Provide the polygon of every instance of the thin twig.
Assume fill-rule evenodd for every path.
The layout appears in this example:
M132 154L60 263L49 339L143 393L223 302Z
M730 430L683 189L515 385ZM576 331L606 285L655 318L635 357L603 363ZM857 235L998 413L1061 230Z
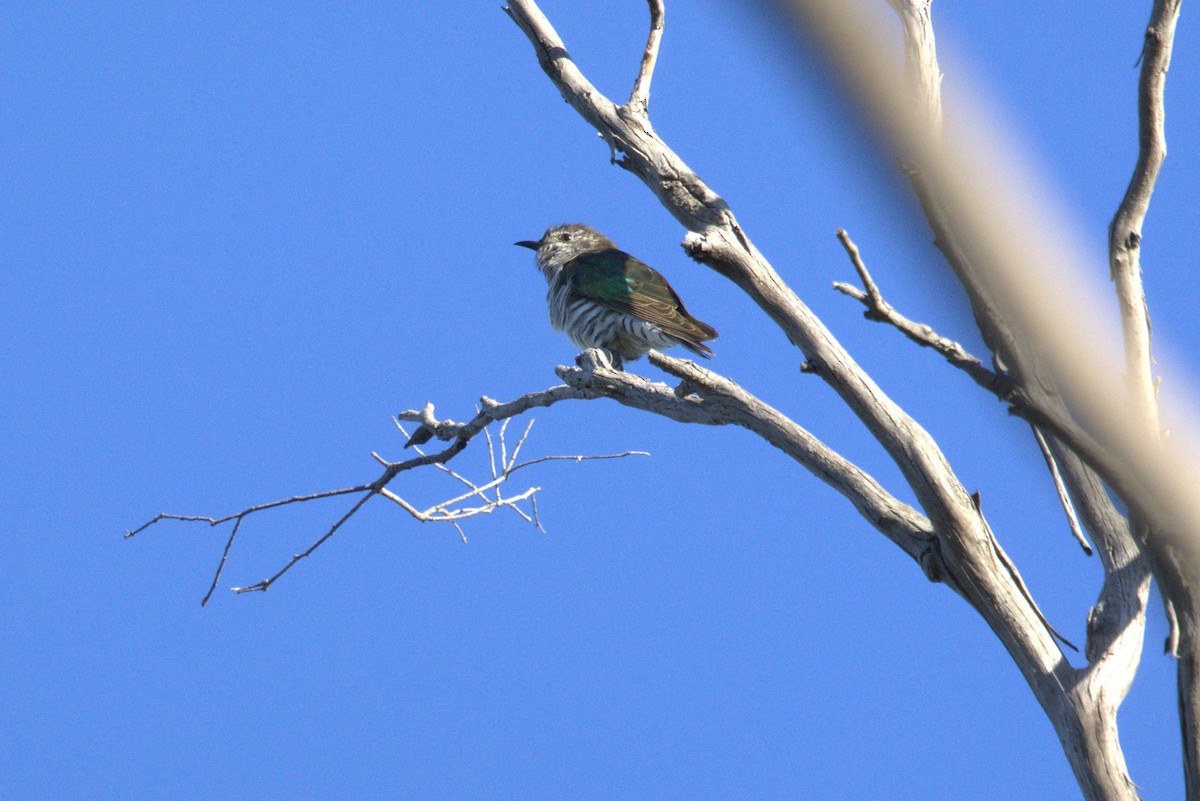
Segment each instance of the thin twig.
M536 526L543 534L547 533L540 520L537 503L537 496L535 495L531 498L532 516Z
M249 586L230 588L236 593L241 593L261 591L265 592L269 587L297 563L310 555L325 542L371 498L378 492L370 491L365 494L322 536L318 539L305 551L294 555L288 563L276 573L268 578Z
M834 289L863 303L867 310L864 314L868 319L889 324L918 345L931 348L940 354L953 366L965 372L979 385L1006 400L1007 377L986 368L980 360L971 354L961 344L940 335L930 326L912 321L899 312L884 299L878 286L871 276L856 245L844 229L838 229L836 235L850 257L851 261L863 284L865 292L845 283L837 282L833 284Z
M493 442L489 430L485 428L483 431L487 445L490 468L493 480L497 477L496 463Z
M532 420L526 427L515 449L508 455L505 433L508 421L514 416L536 406L547 406L563 399L593 397L597 395L563 385L527 395L505 405L483 397L475 418L465 424L437 420L431 403L418 412L404 412L397 416L394 423L419 455L403 462L389 462L374 451L371 456L386 468L374 482L359 486L297 496L252 506L225 517L161 514L124 535L128 538L163 520L201 522L214 526L233 521L234 525L223 551L210 586L201 603L207 604L219 583L235 540L246 517L254 513L286 505L359 492L366 493L351 509L305 551L296 555L273 576L248 586L232 588L237 593L264 591L302 559L310 555L327 540L375 494L384 495L421 521L452 523L465 543L467 535L457 521L506 507L544 532L536 513L536 495L542 488L534 486L512 497L504 497L499 489L516 471L548 461L582 461L648 454L642 451L631 451L619 454L546 456L517 463L516 459L531 430ZM421 511L386 487L401 472L431 464L470 488L468 492ZM480 486L446 467L445 463L462 451L473 437L482 431L489 442L489 466L495 477L490 483ZM426 454L417 443L427 441L435 436L455 441L440 453ZM486 425L501 420L499 461ZM410 437L400 423L400 419L418 419L422 427ZM461 503L472 497L480 498L482 505L462 508ZM528 500L534 509L532 515L519 507ZM496 489L494 500L485 493L491 489Z
M1030 426L1049 470L1061 505L1067 518L1069 527L1073 536L1088 556L1093 555L1093 549L1086 536L1080 523L1075 509L1063 480L1058 464L1049 445L1040 429L1034 425Z
M213 527L229 521L246 517L254 513L290 504L322 499L369 490L372 484L365 484L357 486L297 496L252 506L235 513L218 518L203 516L180 515L161 513L137 528L125 533L124 538L130 538L162 520L168 520L192 522L205 522Z
M499 434L500 454L500 458L499 462L501 470L504 470L508 462L506 439L506 430L511 418L504 420L501 424ZM493 466L493 472L495 472L495 466Z
M525 442L533 426L535 419L531 418L517 443L509 460L505 467L506 470L511 470L513 464L515 463L519 453Z
M232 529L223 551L213 578L209 588L201 602L202 607L206 605L214 593L224 569L229 554L234 541L240 528L243 518L238 517Z
M1053 627L1038 606L1014 563L1000 545L985 517L982 510L981 494L975 491L971 496L976 510L987 534L994 553L1002 564L1024 598L1048 632L1055 638L1075 652L1080 650Z

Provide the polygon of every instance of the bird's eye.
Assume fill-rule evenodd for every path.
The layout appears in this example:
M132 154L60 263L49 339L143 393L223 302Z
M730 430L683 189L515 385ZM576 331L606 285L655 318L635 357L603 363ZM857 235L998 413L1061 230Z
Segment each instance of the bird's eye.
M559 235L560 240L565 242L570 241L571 237L570 232L563 231Z

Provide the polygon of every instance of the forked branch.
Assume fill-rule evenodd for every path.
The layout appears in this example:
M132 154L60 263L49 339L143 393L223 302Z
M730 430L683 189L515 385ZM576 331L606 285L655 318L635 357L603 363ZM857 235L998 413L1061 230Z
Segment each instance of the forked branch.
M161 513L124 536L129 539L161 521L205 522L211 527L231 522L233 526L223 550L211 584L202 601L202 606L210 600L227 564L230 552L246 518L257 513L295 504L347 495L361 495L351 507L304 551L297 553L276 573L253 584L231 588L238 593L265 591L298 563L312 554L329 539L374 496L381 495L398 504L419 521L449 523L465 538L460 522L467 518L506 508L542 529L536 505L537 486L513 496L502 496L501 487L516 471L546 462L620 458L645 453L637 451L606 455L546 456L519 462L517 458L529 432L528 426L509 456L503 430L499 436L501 453L498 465L487 428L492 422L503 421L537 407L544 407L565 399L592 397L589 393L562 385L527 394L509 403L499 403L486 397L481 399L481 407L475 417L463 424L436 420L430 403L422 411L401 412L397 420L418 420L423 425L407 442L426 441L434 434L453 443L437 453L424 453L417 447L418 456L402 461L392 462L372 454L384 467L383 473L372 482L344 488L296 496L251 506L224 517L215 517ZM469 491L423 510L418 509L387 487L400 473L433 464L469 487ZM444 465L465 449L471 440L481 432L488 439L492 478L488 483L475 484ZM530 512L520 508L521 501L530 501ZM474 506L465 504L475 498Z
M1072 680L1069 664L1033 608L995 552L981 516L932 437L876 385L758 251L723 198L706 185L655 132L647 121L627 116L591 84L572 61L563 42L533 0L510 0L508 12L529 40L541 66L566 101L601 134L612 150L624 156L615 163L639 177L688 232L683 244L689 255L733 281L761 308L803 354L806 366L836 391L897 464L931 523L932 534L927 551L934 554L947 583L956 588L989 624L1011 654L1043 705L1060 709L1058 717L1065 720L1073 715L1063 697Z
M1015 402L1009 409L1016 414L1022 414L1019 398L1012 393L1013 383L1007 375L987 369L980 360L972 355L959 343L942 336L927 324L914 322L898 311L886 300L867 268L858 248L844 229L838 229L837 234L863 284L864 290L839 282L832 284L836 290L862 302L867 309L864 316L868 319L889 324L918 345L931 348L941 354L950 364L966 373L979 385L1003 401ZM1094 553L1079 523L1078 517L1055 458L1045 438L1036 425L1031 424L1031 428L1042 452L1073 536L1088 555Z

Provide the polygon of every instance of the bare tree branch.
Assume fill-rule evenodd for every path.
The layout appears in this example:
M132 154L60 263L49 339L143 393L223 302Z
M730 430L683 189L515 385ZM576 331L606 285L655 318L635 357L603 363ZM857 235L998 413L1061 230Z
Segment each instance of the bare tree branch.
M510 418L534 408L548 406L561 400L594 397L598 395L560 385L546 390L530 393L508 403L499 403L484 396L476 416L466 423L435 420L432 403L419 412L402 412L397 419L421 421L422 427L409 440L409 444L422 436L425 442L433 436L452 442L450 446L434 454L419 453L416 457L397 462L388 461L376 454L371 455L385 467L383 473L371 483L292 497L251 506L225 517L215 517L161 513L124 536L129 538L164 520L207 523L214 526L233 521L234 525L223 551L212 583L201 604L207 604L224 570L229 553L245 519L252 514L293 504L353 494L362 495L349 510L306 550L296 554L275 574L254 584L231 588L238 593L266 590L300 561L320 547L374 495L382 494L405 508L419 520L451 523L466 539L458 522L467 517L491 512L495 508L511 508L525 519L541 528L535 500L537 487L508 498L499 495L499 485L520 469L549 461L617 458L642 452L596 456L551 456L515 462L528 431L527 427L511 457L502 455L502 472L496 472L494 452L491 456L494 479L489 484L478 486L446 468L448 474L471 487L471 491L421 512L386 488L400 473L428 465L442 467L460 453L479 432L487 433L487 425L497 421L505 422ZM483 498L483 504L476 507L449 508L473 496ZM517 504L524 500L531 500L532 514L525 513ZM486 490L496 491L495 498L487 498Z
M1152 373L1151 327L1142 278L1140 258L1142 230L1156 182L1167 151L1165 133L1165 85L1182 0L1155 0L1145 34L1138 88L1138 156L1130 182L1109 228L1109 260L1121 317L1125 353L1126 385L1136 413L1151 432L1158 429L1157 389ZM1168 532L1150 529L1144 536L1150 544L1170 628L1166 644L1167 652L1180 658L1177 674L1179 709L1183 739L1185 780L1188 797L1200 797L1200 598L1173 548L1158 546ZM1139 515L1134 520L1138 529L1153 527Z
M1156 421L1149 321L1143 285L1140 258L1142 230L1158 175L1166 154L1164 91L1181 0L1156 0L1145 35L1138 91L1138 157L1129 185L1110 225L1109 234L1109 254L1111 275L1116 285L1124 337L1128 387L1140 412L1152 422Z
M476 416L464 423L437 419L433 404L396 414L397 421L418 421L419 429L406 439L419 455L397 463L372 454L385 470L373 483L259 504L221 518L161 514L126 535L132 536L162 520L205 522L212 525L235 521L213 582L215 588L243 519L253 513L301 502L358 493L364 496L305 551L294 555L277 573L252 585L233 588L237 592L264 591L293 567L320 547L375 494L383 495L421 522L451 523L465 540L461 520L507 507L541 528L536 502L536 486L514 496L502 496L499 489L516 471L545 462L608 459L644 454L640 451L594 456L545 456L517 462L528 433L528 426L510 455L503 432L499 438L499 455L488 431L489 423L506 421L527 411L564 400L609 398L628 406L684 422L712 425L736 424L763 437L849 499L868 520L918 562L932 580L945 581L957 589L941 567L928 519L889 494L872 478L801 427L730 380L690 363L651 351L650 361L683 381L675 389L614 368L602 351L592 350L580 355L577 367L558 367L558 374L568 383L524 395L504 404L483 396ZM401 472L433 464L467 487L468 491L421 510L387 487ZM487 438L493 480L479 485L444 466L481 433ZM453 443L439 453L426 454L412 443L435 438ZM532 512L526 513L517 504L529 500ZM475 505L464 505L474 497Z
M1035 602L1016 565L1002 548L993 533L982 512L982 501L980 492L972 493L972 499L984 520L985 526L998 559L1000 560L1027 601L1034 609L1040 621L1050 634L1073 651L1079 650L1075 645L1055 629Z
M611 103L581 74L568 55L565 46L532 0L512 0L507 11L531 42L542 67L567 102L600 133L613 151L624 155L615 163L638 176L690 233L684 238L687 253L733 281L758 304L803 352L808 366L835 389L897 463L934 527L931 551L936 552L951 583L968 599L1004 643L1067 744L1079 742L1090 725L1091 710L1072 701L1068 692L1075 675L1032 607L994 551L981 518L932 439L868 378L754 247L722 198L710 189L662 142L642 115ZM1086 778L1085 758L1071 757L1083 784ZM1123 762L1114 775L1124 777ZM1070 417L1054 420L1071 424ZM855 25L841 31L860 30Z
M265 592L276 581L291 569L296 563L309 556L324 543L369 500L380 490L373 488L370 492L366 493L316 541L307 550L293 555L290 561L273 575L251 585L231 588L236 593L242 593L260 591Z
M471 489L467 492L440 502L422 511L417 509L407 501L386 488L380 489L380 494L399 505L420 522L455 522L482 514L489 514L498 508L510 508L528 522L534 522L532 517L520 508L519 501L531 500L540 487L530 488L515 496L503 497L500 488L515 473L524 468L552 461L568 461L575 462L616 459L631 456L649 456L646 451L628 451L620 453L599 455L555 455L539 457L518 463L514 460L521 445L514 449L513 458L509 458L506 452L504 427L502 424L499 440L502 450L499 467L493 458L491 467L494 478L485 484L478 485L452 472L453 477L466 483ZM462 506L464 502L473 498L479 499L480 503L475 506ZM487 496L487 491L494 491L495 498Z
M899 312L884 299L878 286L870 274L857 247L845 230L839 229L836 234L849 255L866 291L836 281L833 285L835 289L863 303L868 308L864 315L868 319L889 324L919 345L932 348L944 356L949 363L967 373L979 385L1003 400L1010 399L1011 382L1006 376L995 373L983 366L982 362L964 349L959 343L941 336L931 327L926 324L914 322ZM1080 544L1086 554L1091 555L1092 549L1079 525L1079 521L1063 481L1055 458L1039 428L1030 425L1045 459L1073 536ZM1020 414L1023 410L1013 406L1013 412Z
M944 580L931 549L932 528L926 517L886 492L877 481L774 408L761 401L732 380L687 361L650 351L649 362L682 381L676 388L613 368L601 350L588 350L579 356L576 367L559 366L557 373L567 384L541 393L532 393L504 405L484 398L482 414L514 416L532 405L532 400L579 398L609 398L632 408L643 410L680 422L708 425L737 425L758 434L847 498L876 528L922 565L933 580ZM430 404L424 410L400 412L397 419L416 421L440 438L448 441L470 430L473 421L466 424L437 420Z
M831 449L808 431L731 380L688 360L677 359L652 350L649 356L651 363L683 381L672 391L664 385L653 385L656 396L668 391L673 397L706 410L715 423L737 425L753 432L792 458L848 499L869 522L921 564L932 580L954 582L944 576L931 551L932 528L928 520L914 509L891 496L870 476ZM641 401L621 392L614 400L641 408ZM568 370L564 376L569 383L574 377Z
M239 531L241 523L244 518L237 518L228 538L212 580L208 589L201 602L202 607L207 605L218 585L225 566L227 562L230 551Z
M748 294L804 353L808 366L834 388L896 462L932 522L947 571L971 574L968 585L981 590L972 601L1009 646L1035 658L1025 660L1033 680L1055 683L1048 678L1063 657L986 543L978 513L933 439L873 382L755 248L724 200L707 186L655 133L644 117L627 106L617 107L581 74L552 26L532 0L512 0L506 10L533 46L542 67L568 103L624 157L616 163L638 176L689 231L684 247L691 256L731 279ZM955 583L968 587L967 578Z
M218 518L203 516L195 516L161 513L135 529L126 532L124 536L127 540L162 520L169 520L195 522L206 522L213 526L243 518L255 513L286 505L363 492L371 488L370 484L295 496L252 506L239 512Z
M863 303L867 308L866 319L887 323L921 346L932 348L944 356L950 364L964 371L979 385L1010 405L1009 410L1029 422L1034 433L1044 438L1043 429L1059 436L1076 452L1089 461L1074 460L1080 469L1096 470L1105 477L1118 475L1120 469L1114 455L1106 450L1100 442L1079 427L1058 403L1047 403L1047 396L1035 396L1013 382L1007 375L991 371L959 344L940 335L928 325L910 320L887 302L871 276L852 242L846 237L848 249L867 291L839 282L833 283L835 289ZM1104 510L1095 515L1096 520L1125 519L1116 509L1108 495L1098 484L1077 476L1076 486L1097 494L1086 502ZM1051 468L1056 487L1067 482Z
M845 283L836 282L832 285L836 290L862 302L868 308L864 316L868 319L889 324L920 346L929 347L941 354L949 363L968 374L976 383L996 395L1003 398L1011 387L1011 382L1004 376L987 369L979 359L969 353L959 343L939 335L928 325L914 322L899 312L887 302L869 272L857 247L844 229L838 229L837 235L848 254L863 283L865 292Z
M848 7L823 0L792 4L809 29L825 42L862 103L902 155L912 184L934 231L935 240L966 289L986 343L1015 374L1017 388L1009 398L1024 416L1064 440L1075 452L1056 453L1072 496L1099 543L1107 574L1090 627L1087 652L1091 663L1079 673L1066 698L1033 687L1058 733L1086 798L1136 798L1116 736L1116 711L1136 671L1144 628L1145 562L1136 560L1136 543L1099 482L1074 453L1084 456L1127 500L1148 499L1130 470L1067 414L1055 383L1040 361L1047 354L1062 376L1071 376L1074 399L1098 397L1086 394L1064 348L1056 350L1038 341L1036 357L1023 329L1050 319L1050 309L1037 307L1032 292L1022 293L1016 269L1009 273L994 268L1028 263L1032 250L1023 242L1015 246L1012 231L1026 230L1010 206L994 202L995 190L985 200L969 188L978 185L980 164L961 136L950 146L942 146L943 133L930 125L927 114L915 112L894 93L887 64L877 57L878 48L846 33L861 30ZM918 74L909 76L910 86L936 87L940 78L926 60L911 55L932 46L932 34L916 36L922 27L930 27L927 3L919 16L914 3L892 2L905 20L906 46ZM1002 315L995 303L998 297L1011 306ZM1021 320L1021 336L1009 326L1011 319ZM1034 282L1043 296L1047 294L1041 274ZM1019 195L1009 182L1013 203ZM1105 420L1106 431L1118 431Z
M635 112L645 116L648 112L650 85L658 56L664 25L664 9L663 0L648 0L650 15L650 31L637 78L627 105Z

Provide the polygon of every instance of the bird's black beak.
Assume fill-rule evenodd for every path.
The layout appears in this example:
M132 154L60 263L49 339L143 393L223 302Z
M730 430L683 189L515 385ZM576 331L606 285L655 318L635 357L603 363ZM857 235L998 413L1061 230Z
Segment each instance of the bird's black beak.
M520 241L513 243L517 246L520 246L528 248L535 251L539 249L540 245L540 241Z

